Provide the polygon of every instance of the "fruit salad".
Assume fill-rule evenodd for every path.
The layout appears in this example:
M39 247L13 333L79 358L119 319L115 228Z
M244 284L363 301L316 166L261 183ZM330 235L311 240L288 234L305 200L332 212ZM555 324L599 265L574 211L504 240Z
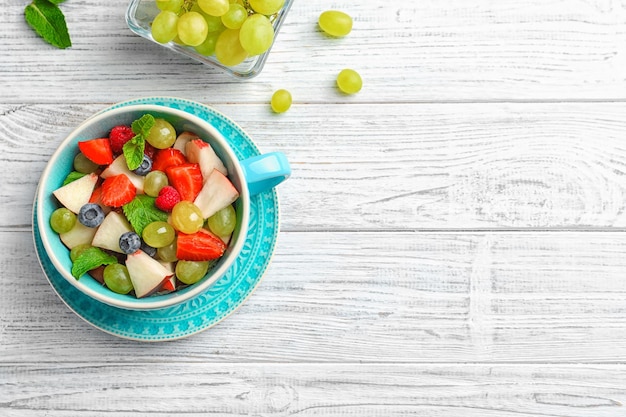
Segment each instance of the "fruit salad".
M50 216L50 224L68 250L72 263L72 274L77 280L87 273L117 294L133 294L138 298L175 291L200 281L224 253L235 229L237 216L233 205L240 195L228 177L228 170L210 145L192 132L177 132L167 120L146 114L129 125L113 126L107 137L89 139L78 142L78 150L73 162L73 169L53 194L60 206Z

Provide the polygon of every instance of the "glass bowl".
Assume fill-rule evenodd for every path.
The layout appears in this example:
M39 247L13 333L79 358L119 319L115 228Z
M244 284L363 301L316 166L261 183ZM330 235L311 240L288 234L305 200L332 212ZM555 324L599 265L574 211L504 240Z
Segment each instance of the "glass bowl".
M198 53L194 48L171 42L164 44L155 41L151 34L151 23L155 17L160 11L157 7L155 0L131 0L126 12L126 20L131 31L166 48L187 56L200 62L206 64L216 67L236 78L252 78L260 73L271 51L271 47L265 53L255 56L249 57L240 64L236 66L227 66L218 61L214 56L208 56ZM283 8L276 15L272 17L272 23L275 31L274 42L276 39L279 31L294 0L285 0Z

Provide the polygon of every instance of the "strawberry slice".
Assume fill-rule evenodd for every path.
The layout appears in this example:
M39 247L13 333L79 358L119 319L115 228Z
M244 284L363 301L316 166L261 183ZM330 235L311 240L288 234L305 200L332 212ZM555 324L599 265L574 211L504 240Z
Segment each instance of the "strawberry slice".
M205 229L201 229L193 234L187 234L179 233L177 239L177 244L176 256L179 260L196 261L208 261L218 259L223 255L227 245L218 237Z
M101 165L108 165L113 162L113 154L110 142L108 138L99 138L78 142L78 146L81 152L90 160L96 164Z
M183 153L179 150L174 148L166 148L157 151L154 155L153 161L152 170L157 170L165 172L168 167L172 166L176 166L184 164L188 162L186 158Z
M193 163L187 163L180 165L167 167L166 172L170 183L179 193L182 200L190 201L193 202L201 190L203 185L203 178L199 164Z
M132 201L136 194L136 188L128 177L124 174L121 174L106 178L102 184L101 200L103 204L113 207L120 207Z

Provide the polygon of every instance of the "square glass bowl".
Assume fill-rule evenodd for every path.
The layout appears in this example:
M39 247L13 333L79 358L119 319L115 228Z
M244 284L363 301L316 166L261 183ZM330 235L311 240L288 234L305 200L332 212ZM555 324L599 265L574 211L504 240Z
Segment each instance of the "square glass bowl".
M157 7L155 0L132 0L129 4L126 13L126 20L131 31L166 48L187 56L200 62L206 64L216 67L236 78L252 78L260 73L268 57L272 47L262 54L249 57L237 66L227 66L221 63L213 56L206 56L199 53L192 47L189 47L172 42L165 44L157 42L152 38L151 31L151 23L155 17L160 11ZM285 0L283 8L273 17L272 24L275 32L274 41L276 40L279 31L294 0Z

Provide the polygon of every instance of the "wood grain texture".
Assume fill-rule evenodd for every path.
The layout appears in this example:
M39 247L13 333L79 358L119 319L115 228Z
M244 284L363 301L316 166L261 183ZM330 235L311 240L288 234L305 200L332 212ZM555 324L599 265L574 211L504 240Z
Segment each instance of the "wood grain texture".
M437 417L527 417L534 416L563 417L615 417L623 414L626 395L624 384L625 366L573 366L447 365L378 364L364 365L324 364L301 364L297 368L272 364L172 364L166 363L130 365L101 364L97 363L69 368L63 364L29 365L0 365L0 375L11 375L0 379L0 411L5 417L49 416L78 417L96 415L118 416L227 415L286 416L390 416L425 415ZM68 381L59 387L57 380ZM119 379L120 372L127 376Z
M361 230L484 229L625 227L624 199L626 195L626 145L626 103L598 103L592 106L582 103L494 103L490 104L404 104L400 113L397 105L297 105L284 117L274 117L266 105L218 105L214 107L240 124L264 152L282 151L287 154L293 169L292 179L279 186L283 230ZM9 179L0 190L9 209L17 214L0 218L0 226L29 225L33 197L39 177L48 159L65 135L86 118L105 107L101 105L24 105L0 107L0 176ZM19 178L11 174L20 169Z
M107 1L96 4L73 1L63 5L73 43L71 49L60 51L46 45L27 28L23 18L23 2L5 0L0 20L0 41L12 59L0 60L0 89L4 103L57 103L62 96L68 102L107 102L154 94L181 96L211 102L268 102L272 91L278 88L291 89L297 103L318 102L405 102L455 100L602 99L624 100L626 96L626 4L621 0L601 0L533 1L447 0L396 3L352 2L296 1L280 33L265 69L255 81L242 84L212 69L169 51L132 33L123 19L128 0ZM354 29L347 38L331 39L320 33L316 23L320 12L330 7L347 10L354 18ZM337 93L334 84L335 75L344 67L354 67L362 73L365 83L364 91L348 100Z
M147 345L118 339L100 332L73 315L54 293L39 268L32 252L30 235L25 232L1 232L0 249L8 258L0 263L7 277L20 277L6 281L0 297L0 356L3 362L113 362L162 361L165 349L178 352L175 362L365 363L370 362L405 363L452 362L579 363L621 363L626 353L626 341L620 335L626 333L626 282L624 278L626 233L582 232L413 233L409 232L281 232L273 263L256 292L240 309L216 327L191 338L167 344Z

